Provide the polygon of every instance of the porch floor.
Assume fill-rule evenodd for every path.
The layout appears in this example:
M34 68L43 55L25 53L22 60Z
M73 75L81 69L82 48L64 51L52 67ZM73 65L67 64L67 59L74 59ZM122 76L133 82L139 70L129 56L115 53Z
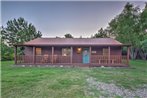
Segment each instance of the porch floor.
M32 64L23 63L19 64L15 64L16 66L29 67L34 67L32 66L37 67L103 67L101 66L108 67L129 67L129 65L125 64L83 64L79 63L73 64L68 64L62 63L64 64L60 63L62 64Z

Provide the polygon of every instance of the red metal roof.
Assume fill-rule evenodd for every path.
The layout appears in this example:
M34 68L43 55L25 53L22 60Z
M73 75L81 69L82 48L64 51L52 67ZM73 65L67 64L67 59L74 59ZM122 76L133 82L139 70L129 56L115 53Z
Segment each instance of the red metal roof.
M111 45L109 46L113 45L111 46L116 45L121 45L123 44L111 38L38 38L33 40L32 40L28 42L26 42L23 44L21 45L34 46L43 46L48 45L48 46L63 45L86 45L84 46L89 45L89 46L92 45L90 46L95 45Z

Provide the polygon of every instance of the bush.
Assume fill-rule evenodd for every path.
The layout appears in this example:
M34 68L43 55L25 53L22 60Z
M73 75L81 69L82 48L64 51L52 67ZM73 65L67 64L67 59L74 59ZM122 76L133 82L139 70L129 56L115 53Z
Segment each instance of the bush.
M3 61L10 60L14 60L14 54L13 47L10 47L6 45L3 43L1 45L1 60Z

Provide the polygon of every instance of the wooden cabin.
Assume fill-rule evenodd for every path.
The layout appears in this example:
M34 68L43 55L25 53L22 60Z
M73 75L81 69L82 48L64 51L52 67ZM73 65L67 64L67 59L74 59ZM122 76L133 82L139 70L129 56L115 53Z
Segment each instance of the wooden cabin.
M128 66L129 64L129 45L125 45L111 38L38 38L33 40L32 40L23 44L18 44L14 46L15 48L15 64L19 66L23 65L28 66L54 66L52 65L61 66L59 65L66 66L87 66L91 67L96 66ZM24 54L22 55L17 55L17 47L21 47L22 45L25 49L24 50ZM126 55L122 55L122 49L123 47L127 47L127 53Z

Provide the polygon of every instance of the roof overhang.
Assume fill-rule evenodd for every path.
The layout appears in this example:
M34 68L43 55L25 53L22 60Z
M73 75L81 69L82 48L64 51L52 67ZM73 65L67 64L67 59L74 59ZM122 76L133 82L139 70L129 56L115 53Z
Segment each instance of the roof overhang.
M123 44L122 46L126 47L130 47L132 45L130 44Z
M28 44L30 45L26 44L28 45L22 44L18 44L13 46L132 46L128 44L49 44L51 45L45 44Z

